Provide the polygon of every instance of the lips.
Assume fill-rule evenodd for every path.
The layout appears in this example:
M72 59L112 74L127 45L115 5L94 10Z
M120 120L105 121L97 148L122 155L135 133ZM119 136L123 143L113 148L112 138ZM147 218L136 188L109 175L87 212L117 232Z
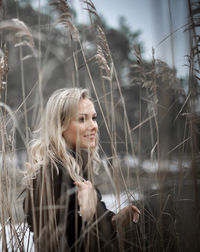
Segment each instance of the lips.
M93 139L95 138L95 134L90 134L88 135L83 136L87 138L94 140Z

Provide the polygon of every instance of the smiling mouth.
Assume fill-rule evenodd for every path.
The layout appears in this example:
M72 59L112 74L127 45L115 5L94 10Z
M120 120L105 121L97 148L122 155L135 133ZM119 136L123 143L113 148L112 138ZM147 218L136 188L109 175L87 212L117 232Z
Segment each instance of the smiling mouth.
M86 135L85 138L92 139L92 140L95 139L95 135Z

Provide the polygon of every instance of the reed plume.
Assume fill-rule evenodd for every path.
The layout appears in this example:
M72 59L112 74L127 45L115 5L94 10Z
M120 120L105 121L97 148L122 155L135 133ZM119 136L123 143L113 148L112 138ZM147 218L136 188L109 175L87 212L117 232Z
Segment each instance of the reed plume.
M31 32L27 25L22 21L16 18L9 20L4 20L0 22L0 30L8 31L12 33L13 31L14 35L15 46L23 45L27 45L28 46L32 49L34 48L34 40Z
M59 12L59 16L57 19L56 23L59 24L63 25L66 28L68 28L72 39L75 40L79 41L80 39L79 31L78 30L72 22L72 17L70 8L67 0L60 0L56 1L53 1L49 3L49 5L55 7L55 9Z
M95 7L92 1L90 0L88 1L83 1L87 6L87 8L83 8L86 10L90 13L94 15L98 18L99 18L99 16Z

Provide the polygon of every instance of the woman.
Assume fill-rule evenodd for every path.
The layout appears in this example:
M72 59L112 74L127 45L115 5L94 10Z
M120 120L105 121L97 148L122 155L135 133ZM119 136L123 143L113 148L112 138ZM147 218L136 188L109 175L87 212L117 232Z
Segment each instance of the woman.
M140 212L134 205L121 210L117 215L106 209L105 205L101 200L101 196L99 192L93 185L93 172L97 172L99 160L98 151L98 127L96 119L97 115L87 89L73 88L69 89L61 89L54 92L48 101L46 106L46 110L36 137L32 142L30 150L30 161L27 165L27 174L26 178L31 181L27 195L24 202L24 208L30 228L34 233L34 243L38 251L116 251L113 240L115 240L117 226L124 226L130 223L130 218L137 223Z

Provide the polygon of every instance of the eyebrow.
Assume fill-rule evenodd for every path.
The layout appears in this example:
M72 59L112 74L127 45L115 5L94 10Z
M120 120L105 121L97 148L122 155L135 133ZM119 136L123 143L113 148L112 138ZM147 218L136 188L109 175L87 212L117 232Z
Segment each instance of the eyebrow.
M87 116L89 115L86 113L79 113L79 117L80 115ZM93 112L93 115L97 115L96 111L94 114Z

